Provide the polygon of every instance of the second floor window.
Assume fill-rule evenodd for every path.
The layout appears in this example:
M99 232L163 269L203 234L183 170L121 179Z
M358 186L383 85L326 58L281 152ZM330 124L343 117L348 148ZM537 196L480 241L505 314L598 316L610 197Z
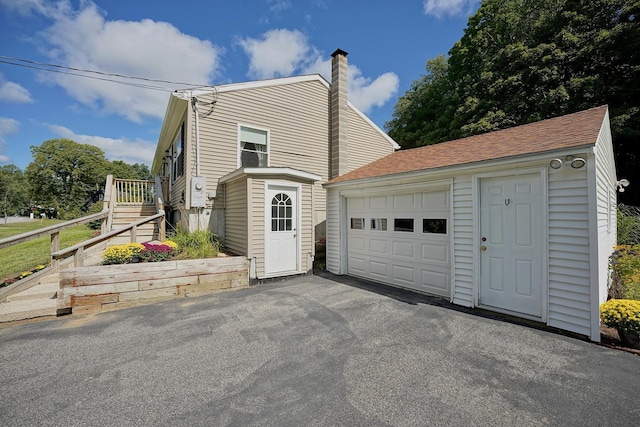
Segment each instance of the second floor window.
M244 126L239 126L239 167L268 167L268 131Z
M171 148L172 152L172 180L175 181L176 179L184 174L184 122L180 127Z

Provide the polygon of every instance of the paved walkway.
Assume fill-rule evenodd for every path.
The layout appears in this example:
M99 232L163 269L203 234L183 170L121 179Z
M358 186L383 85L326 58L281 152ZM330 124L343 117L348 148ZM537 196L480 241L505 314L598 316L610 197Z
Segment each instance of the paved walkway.
M0 328L0 419L5 426L52 425L247 426L256 425L291 426L322 425L393 426L429 425L446 426L480 425L637 426L640 415L640 357L583 341L450 308L446 302L351 281L345 284L313 275L264 284L249 289L195 298L188 298L86 317L74 316L43 322Z

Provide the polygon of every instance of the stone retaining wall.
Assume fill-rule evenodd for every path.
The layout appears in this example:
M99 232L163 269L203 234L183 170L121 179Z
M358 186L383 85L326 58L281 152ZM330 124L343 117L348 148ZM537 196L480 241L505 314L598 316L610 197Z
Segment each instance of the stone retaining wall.
M100 266L74 267L60 271L60 289L58 293L58 313L70 310L74 313L88 313L180 297L201 295L226 289L248 287L249 283L248 267L249 263L246 257L222 257L218 258Z

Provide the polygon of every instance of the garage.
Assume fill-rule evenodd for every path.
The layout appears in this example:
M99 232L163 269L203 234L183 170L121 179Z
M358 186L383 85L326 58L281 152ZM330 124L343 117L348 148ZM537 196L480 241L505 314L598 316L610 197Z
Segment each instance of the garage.
M449 298L451 294L451 248L450 215L450 189L446 188L441 190L417 191L401 194L382 194L346 197L347 215L347 262L348 274L376 281Z

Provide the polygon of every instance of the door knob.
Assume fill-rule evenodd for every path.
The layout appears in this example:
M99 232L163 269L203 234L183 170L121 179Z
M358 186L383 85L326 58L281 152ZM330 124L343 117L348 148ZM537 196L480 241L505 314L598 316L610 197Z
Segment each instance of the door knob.
M481 245L481 250L484 251L488 250L487 249L487 247L483 245L482 247Z

